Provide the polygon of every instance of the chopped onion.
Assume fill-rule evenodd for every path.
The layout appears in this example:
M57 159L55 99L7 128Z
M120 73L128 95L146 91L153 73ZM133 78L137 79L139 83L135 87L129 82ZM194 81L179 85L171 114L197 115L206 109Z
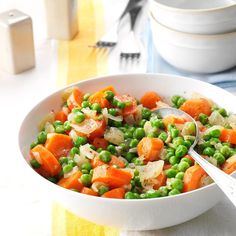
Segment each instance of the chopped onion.
M87 157L89 159L94 159L97 155L98 157L98 153L91 148L90 145L91 144L86 144L81 146L80 147L80 156L85 157Z
M79 168L78 170L78 166L74 166L76 167L72 167L74 168L69 172L65 174L64 173L64 178L67 178L71 176L75 173L78 172Z
M74 142L77 140L78 136L75 130L71 130L69 133L69 135Z
M70 87L66 89L65 89L62 94L62 97L63 101L67 101L67 100L71 94L75 87Z
M75 113L71 113L69 114L68 115L67 120L71 122L75 121L74 120Z
M96 182L91 185L91 189L96 192L98 192L100 187L102 186L106 186L104 183L100 182Z
M139 123L142 119L142 113L143 105L141 104L137 106L137 109L135 114L135 118L136 124L140 124Z
M202 187L206 186L212 183L213 183L213 181L210 176L206 175L205 175L201 177L199 186Z
M87 119L83 121L80 125L76 124L71 124L71 127L75 129L75 130L84 134L89 134L93 132L94 131L99 128L98 122L94 121L96 120L91 119Z
M97 167L93 169L93 179L95 179L106 176L107 167L109 166L106 165L100 165L102 166L97 166Z
M230 157L226 160L226 164L227 163L230 165L236 162L236 155L234 155Z
M70 110L69 109L68 107L64 106L63 105L62 110L66 116L67 115L68 115Z
M122 116L113 116L109 114L107 108L104 108L102 111L102 113L104 116L107 122L108 118L109 119L120 122L121 120L122 122L123 118Z
M122 131L117 128L113 127L111 127L105 131L104 138L109 142L113 144L119 145L120 143L124 142L124 135Z
M76 162L77 166L81 167L84 163L88 163L89 161L86 157L78 155L79 154L75 154L74 157L73 161L74 160Z
M88 118L96 119L97 117L96 118L97 112L96 110L92 110L89 108L83 108L82 111Z
M227 123L233 128L231 129L234 129L235 131L236 127L236 115L234 114L231 115L227 118L225 118Z
M54 133L55 132L55 128L54 127L50 122L46 122L45 125L45 127L44 128L46 133Z
M48 122L53 123L55 120L55 116L54 112L51 112L43 118L40 123L38 127L38 128L40 131L44 128L46 123Z
M129 149L129 152L133 153L137 153L137 147Z
M124 119L127 124L132 125L136 124L136 122L134 117L135 116L131 114L127 116L124 118Z
M210 156L211 157L205 156L204 158L209 162L215 166L217 166L217 160L214 158Z
M172 140L170 132L168 130L167 135L167 139L165 141L166 144L169 144L171 141Z
M219 112L215 111L214 112L213 111L209 117L208 116L209 124L214 125L219 125L224 126L226 122L225 123L225 119Z
M152 127L151 123L152 122L149 121L145 122L144 127L143 126L146 136L151 133L157 130L156 128Z
M122 161L126 164L129 162L123 157L121 156L118 156L118 159Z
M42 164L42 162L39 152L32 152L32 154L36 160L39 164Z
M166 103L163 102L163 101L160 101L156 102L156 104L157 108L161 108L170 107L170 105Z

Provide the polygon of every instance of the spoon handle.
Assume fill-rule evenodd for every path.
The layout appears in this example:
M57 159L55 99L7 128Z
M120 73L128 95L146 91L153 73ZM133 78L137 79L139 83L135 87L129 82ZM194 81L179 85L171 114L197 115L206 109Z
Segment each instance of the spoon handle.
M231 201L234 205L236 208L236 179L222 171L218 168L211 164L206 160L203 158L196 152L191 148L189 151L189 155L193 157L196 161L209 175L215 182L226 195Z

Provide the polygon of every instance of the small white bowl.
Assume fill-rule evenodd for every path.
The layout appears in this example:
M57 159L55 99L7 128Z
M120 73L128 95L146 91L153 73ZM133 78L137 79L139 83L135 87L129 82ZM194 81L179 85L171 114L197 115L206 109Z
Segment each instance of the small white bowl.
M170 28L180 31L189 33L202 34L215 34L222 33L231 32L236 30L236 3L232 0L213 0L209 1L205 0L150 0L150 11L156 20L162 24Z
M202 35L185 33L173 30L164 26L155 20L155 18L149 13L150 17L151 27L154 45L162 57L169 63L175 67L182 70L197 73L213 73L223 71L233 67L236 65L236 32L232 33L221 34L213 35Z
M21 126L19 134L19 147L22 154L21 158L25 168L24 173L28 172L30 177L35 181L35 185L43 192L79 216L89 220L98 224L113 226L126 230L145 230L158 229L182 223L200 215L212 207L222 199L222 193L218 187L214 184L189 192L174 196L170 196L162 198L137 200L112 199L90 196L65 189L48 181L35 172L27 162L29 151L29 144L34 140L37 135L37 127L42 118L53 109L59 109L62 100L61 98L64 88L47 97L34 107L26 116ZM154 90L169 100L172 95L179 94L189 98L194 92L198 92L212 100L229 111L236 113L236 97L224 90L212 85L200 81L182 77L170 75L154 74L124 74L120 75L106 76L95 79L80 82L75 85L85 92L94 92L109 85L113 85L119 93L129 94L139 98L146 91Z

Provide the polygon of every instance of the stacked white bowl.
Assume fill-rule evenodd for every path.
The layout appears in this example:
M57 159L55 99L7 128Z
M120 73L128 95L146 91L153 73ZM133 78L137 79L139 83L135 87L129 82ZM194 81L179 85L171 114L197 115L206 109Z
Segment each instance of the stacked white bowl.
M199 73L213 73L223 71L236 66L236 0L149 0L149 13L154 44L160 55L168 62L172 65L182 70Z

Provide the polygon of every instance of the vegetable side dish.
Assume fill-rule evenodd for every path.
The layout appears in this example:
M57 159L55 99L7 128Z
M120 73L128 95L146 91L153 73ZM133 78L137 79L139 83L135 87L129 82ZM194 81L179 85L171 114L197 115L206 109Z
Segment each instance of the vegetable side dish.
M151 111L161 107L171 106L182 110L189 114L197 121L200 132L200 140L196 149L205 159L229 174L236 170L236 115L229 115L224 108L217 107L212 101L199 96L188 99L177 95L172 96L170 104L165 103L161 97L155 92L151 91L146 92L139 100L129 95L120 93L110 86L92 94L82 92L79 88L75 87L68 90L63 94L64 103L59 111L53 111L40 125L40 130L36 140L30 146L30 164L38 173L52 182L67 189L90 195L108 198L137 199L155 198L179 194L183 192L187 192L209 184L213 181L206 173L187 153L195 138L196 127L193 122L189 121L185 118L172 115L163 118Z

